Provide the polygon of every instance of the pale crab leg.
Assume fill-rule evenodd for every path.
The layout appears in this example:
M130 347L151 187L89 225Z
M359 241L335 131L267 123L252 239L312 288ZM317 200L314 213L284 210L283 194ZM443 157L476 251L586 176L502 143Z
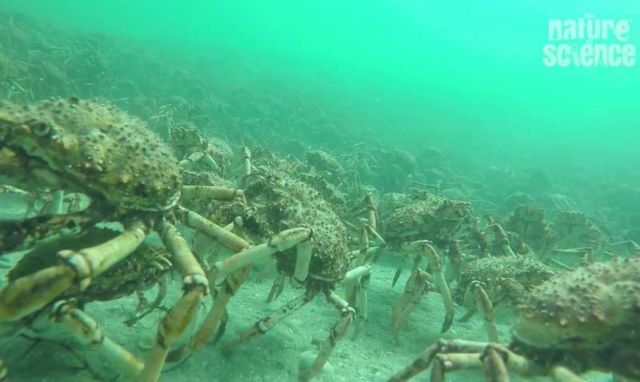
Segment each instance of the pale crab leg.
M441 353L446 352L475 353L476 358L479 359L480 351L481 353L488 344L485 342L481 342L461 340L439 340L439 341L425 349L410 365L394 374L387 382L405 382L427 369L431 364L436 356Z
M410 314L415 306L420 300L423 295L429 291L429 285L430 275L416 267L407 281L405 286L405 290L398 301L394 304L391 317L392 331L394 337L397 343L400 329L402 329L406 323Z
M251 161L252 157L250 149L246 146L244 146L242 150L243 158L244 169L243 170L243 174L245 178L251 175L252 173L252 165Z
M75 307L67 301L60 301L53 304L51 316L47 318L64 325L77 341L92 351L99 353L105 360L117 370L123 373L130 378L138 374L144 367L143 363L128 351L105 335L100 325L90 316L83 311Z
M267 258L276 253L281 252L307 241L312 237L312 231L310 228L300 227L302 228L294 228L283 231L271 238L268 242L254 246L248 248L223 260L218 261L211 266L219 274L227 274L235 271L245 266Z
M291 279L291 284L296 288L301 288L304 284L307 278L312 255L312 241L309 239L302 242L297 245L296 261L293 275Z
M371 267L367 262L367 254L370 246L369 235L372 231L369 225L364 225L361 231L360 240L360 251L353 263L356 267L347 272L345 276L345 297L350 306L355 307L358 314L358 319L355 324L354 337L360 333L363 324L366 320L368 316L368 298L367 289L370 281Z
M239 334L234 340L227 343L222 347L222 351L227 354L231 353L242 344L261 335L265 334L275 326L278 324L312 300L315 295L314 293L306 293L297 297L279 308L267 316L259 320L253 325Z
M489 341L495 343L499 343L499 336L496 328L494 307L488 295L484 289L481 282L474 281L469 285L469 290L472 294L476 303L477 308L482 314L486 329Z
M510 242L506 233L502 227L498 223L494 223L490 226L494 231L495 239L496 243L502 251L501 256L516 256L513 250L511 247Z
M450 328L454 318L454 305L448 285L444 278L440 258L435 249L429 242L425 241L421 243L424 256L428 259L433 279L433 283L437 286L438 290L441 295L446 314L441 330L441 334L445 332Z
M188 200L205 197L209 199L220 201L233 201L234 199L238 199L245 205L247 204L243 190L234 188L217 186L196 186L186 185L182 187L182 194L181 198L184 200Z
M365 264L365 255L369 246L369 241L368 230L364 226L360 232L360 249L356 257L352 262L351 266L357 267L361 266ZM355 306L357 293L359 282L358 278L352 277L344 280L345 290L345 297L348 302L353 306Z
M204 233L214 239L219 243L234 252L240 252L252 246L247 241L195 212L179 206L177 209L177 215L183 223L196 230Z
M174 342L180 338L197 315L202 299L209 291L209 284L205 273L191 252L184 238L180 235L175 226L163 220L159 225L158 232L165 246L173 255L173 263L183 277L183 287L184 293L160 323L155 341L147 357L140 379L144 382L154 382L158 380L171 346Z
M207 153L203 151L199 151L191 154L186 157L186 158L179 161L178 164L181 167L186 167L194 164L200 161L204 161L208 166L212 168L214 172L219 173L220 169L218 165L214 159Z
M283 231L272 238L266 243L251 247L230 257L215 263L207 276L212 285L220 274L225 274L226 278L223 284L223 292L216 297L214 304L203 325L188 345L171 354L171 361L182 359L192 351L202 345L218 326L225 312L227 303L233 294L240 286L247 276L252 264L257 261L268 257L273 254L307 242L311 238L312 232L310 228L296 228Z
M449 347L443 348L435 357L431 377L431 381L444 381L446 372L459 369L484 368L486 381L491 382L497 382L510 381L508 371L512 371L519 375L530 377L543 374L543 370L533 362L524 357L517 354L498 344L488 343L479 352L475 349L468 349L469 351L460 350ZM573 380L562 381L568 382Z
M85 288L91 283L92 277L97 277L116 263L132 253L143 241L147 232L147 228L142 222L136 221L118 236L99 245L77 251L63 250L58 253L63 262L59 265L43 269L33 274L17 279L0 291L0 321L13 321L24 317L38 310L75 284L81 289Z
M214 303L203 323L196 333L192 336L188 344L170 352L167 358L167 362L177 362L186 358L189 354L203 346L215 331L219 330L220 324L224 317L226 311L226 307L229 301L245 280L251 271L252 266L247 266L234 272L225 278L224 282L211 294L214 299ZM212 286L215 281L216 276L215 272L211 272L208 276L209 282Z
M299 370L299 381L309 381L320 372L330 356L335 346L338 342L346 333L355 315L355 311L347 302L334 292L330 291L327 295L327 299L340 311L341 318L332 328L329 336L321 346L318 355L309 367Z

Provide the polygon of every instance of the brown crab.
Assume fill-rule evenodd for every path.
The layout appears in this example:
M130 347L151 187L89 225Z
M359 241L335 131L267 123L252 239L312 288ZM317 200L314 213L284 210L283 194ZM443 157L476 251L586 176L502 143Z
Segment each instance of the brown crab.
M223 351L228 354L245 342L266 333L283 320L304 306L316 296L323 295L339 310L341 317L332 329L329 338L323 343L315 360L310 366L301 369L299 380L310 380L320 371L332 352L337 342L345 333L355 317L355 309L335 292L335 285L347 279L359 278L370 269L366 267L349 274L350 257L347 230L330 204L323 199L319 192L286 171L286 163L273 156L268 156L266 163L256 166L249 164L245 167L243 195L251 206L229 224L229 232L233 232L251 242L260 242L280 231L303 225L313 233L311 239L300 244L297 249L283 250L274 256L279 275L273 284L267 301L272 301L280 295L288 278L295 288L304 288L304 292L298 297L275 310L272 314L259 320L233 340L223 345ZM258 260L258 256L240 259L236 255L217 262L218 268L227 270L212 309L199 330L187 344L170 355L171 361L183 359L191 352L204 344L203 339L209 337L222 322L227 303L244 281L249 271L248 263Z
M451 280L459 267L461 258L459 241L468 252L486 251L479 239L479 231L469 203L447 199L419 190L413 190L410 200L400 200L397 207L382 217L384 227L383 236L392 248L410 249L410 252L418 252L411 275L407 281L403 295L393 308L392 317L392 329L396 337L408 318L411 311L422 295L430 290L429 280L436 286L443 299L446 314L441 331L446 332L452 324L454 313L454 306L446 279ZM447 271L443 265L437 247L449 248L450 262ZM430 274L420 269L419 264L422 257L427 259L431 270ZM394 285L401 273L398 269L393 281ZM414 243L414 245L404 246L408 243Z
M115 365L145 381L157 381L171 345L184 331L197 312L202 297L208 293L209 283L205 273L171 220L175 216L190 226L198 228L242 253L268 255L289 248L309 239L312 231L306 228L293 229L279 234L262 246L237 245L222 228L179 205L180 197L188 197L190 189L182 186L179 166L169 147L147 128L146 124L112 106L72 98L67 100L47 100L32 106L22 106L9 103L0 104L0 182L28 189L46 187L83 193L91 199L91 205L85 210L58 215L43 215L17 221L0 221L0 253L31 246L37 242L66 234L79 233L103 221L121 222L125 228L122 233L104 243L78 250L65 250L58 252L59 263L14 280L0 291L0 323L15 323L40 312L67 290L86 290L94 279L128 256L140 245L151 229L155 229L172 255L173 263L183 277L184 294L161 322L156 340L145 362L141 362L124 349L106 340L103 334L89 342ZM63 317L55 322L65 323L80 336L91 337L100 332L98 326L86 327L88 320L76 318L87 315L75 307L59 310L59 304L53 304ZM228 190L209 187L213 197L220 196L228 198Z
M465 321L473 315L476 310L480 311L484 319L490 341L495 342L499 341L494 319L494 304L505 300L513 306L518 306L531 289L554 276L556 272L532 256L512 255L514 256L492 256L465 261L460 269L456 287L453 292L454 300L467 308L468 312L460 321Z
M388 379L393 382L406 381L430 366L433 361L431 380L442 381L446 372L464 368L484 368L487 381L509 381L508 371L527 377L547 375L558 381L580 381L578 374L591 370L607 371L621 377L636 380L640 379L640 353L638 345L640 338L640 256L592 264L570 272L562 273L533 289L528 295L520 308L519 316L513 327L513 339L508 347L497 344L457 340L442 340L426 349L412 364Z

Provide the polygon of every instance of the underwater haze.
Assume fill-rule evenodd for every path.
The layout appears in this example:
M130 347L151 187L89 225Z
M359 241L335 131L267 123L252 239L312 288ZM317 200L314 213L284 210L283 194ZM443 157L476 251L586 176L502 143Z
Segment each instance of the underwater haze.
M0 382L87 381L310 381L329 382L426 380L446 368L451 381L508 380L507 366L513 381L545 381L575 373L590 382L640 380L640 260L640 31L639 0L227 0L0 0ZM499 343L530 362L503 365L501 352L485 342ZM456 363L445 366L435 352L471 353L451 357ZM456 342L436 348L438 340L482 341L468 347Z
M205 0L170 1L160 0L114 0L97 2L77 0L3 0L1 6L45 18L70 28L116 35L174 47L176 55L193 53L215 56L220 45L234 49L245 60L258 60L263 70L337 100L347 107L362 111L373 134L409 145L439 143L464 153L468 158L502 161L521 160L552 168L567 160L624 167L638 160L637 142L640 137L638 103L640 92L638 68L547 68L542 63L542 47L547 41L547 24L550 19L579 18L588 13L600 18L640 20L640 5L632 0L618 1L493 1L467 0L456 2L418 0L334 1L227 1ZM631 29L631 42L640 40L640 34L634 25Z

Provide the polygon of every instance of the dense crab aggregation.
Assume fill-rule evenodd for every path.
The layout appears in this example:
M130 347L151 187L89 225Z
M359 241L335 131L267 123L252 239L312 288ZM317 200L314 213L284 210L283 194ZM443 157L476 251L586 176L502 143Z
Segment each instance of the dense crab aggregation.
M531 290L519 308L519 315L513 327L513 339L508 348L494 343L485 343L460 340L442 340L425 350L411 365L395 374L389 381L398 382L407 380L432 365L432 380L443 381L446 372L467 368L484 368L487 381L508 380L508 370L525 377L548 375L559 381L581 381L578 375L589 370L600 370L633 380L640 379L640 352L638 345L640 338L640 257L622 259L616 258L608 262L596 263L568 272L561 273Z

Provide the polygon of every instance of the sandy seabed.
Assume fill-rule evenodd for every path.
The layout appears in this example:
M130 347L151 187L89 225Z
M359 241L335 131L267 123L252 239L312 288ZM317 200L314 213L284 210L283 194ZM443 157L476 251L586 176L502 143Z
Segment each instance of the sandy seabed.
M230 356L223 356L219 345L231 340L239 332L302 292L288 285L279 299L270 304L265 303L275 272L269 264L264 264L254 271L228 305L229 321L224 336L218 344L206 346L178 365L168 365L160 380L169 382L220 381L296 381L300 362L316 353L316 343L327 338L330 328L340 319L337 310L322 297L315 299L266 334L243 345ZM471 340L487 340L482 319L477 315L467 322L459 322L458 318L463 316L464 309L456 306L456 319L450 331L441 336L439 332L444 316L440 295L432 292L424 296L412 314L408 325L401 334L399 343L395 342L390 329L390 315L392 306L402 293L409 270L405 268L396 286L391 286L394 274L401 263L399 255L387 252L374 267L369 288L369 303L368 320L362 324L356 336L352 330L336 347L328 363L316 380L322 382L361 381L384 381L396 371L409 364L424 348L440 338L463 338ZM59 381L80 382L95 380L90 373L78 370L79 362L70 352L55 343L41 342L34 346L32 340L17 335L0 339L0 353L5 359L13 382L48 382ZM137 303L135 295L116 300L87 304L85 311L98 320L108 336L142 358L155 336L157 323L165 313L161 310L157 310L130 328L122 322L131 317ZM509 323L514 317L512 308L497 306L498 330L504 342L509 338ZM464 371L448 374L448 381L482 381L483 371ZM173 275L164 305L169 307L180 296L180 285L177 275ZM88 362L98 371L110 370L109 366L85 350ZM5 201L0 217L17 216L16 208ZM6 272L6 267L19 259L20 254L10 254L3 259L1 272ZM586 376L589 381L612 381L610 376L591 372ZM211 304L208 298L201 311L201 319ZM429 379L427 372L414 379L423 381ZM155 292L155 287L145 293L152 299Z

